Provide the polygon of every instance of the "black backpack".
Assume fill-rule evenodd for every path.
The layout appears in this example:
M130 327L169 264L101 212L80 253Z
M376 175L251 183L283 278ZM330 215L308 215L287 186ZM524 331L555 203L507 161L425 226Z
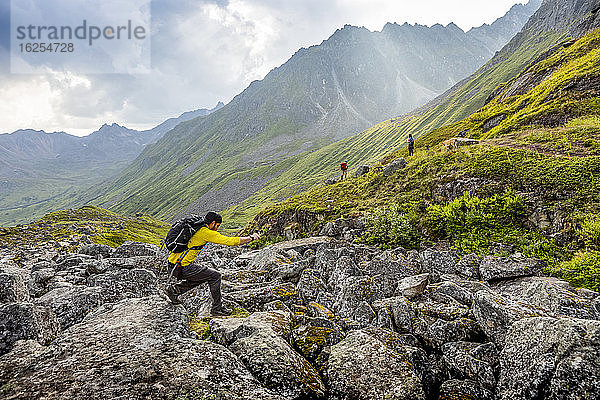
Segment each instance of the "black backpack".
M164 239L165 246L171 253L180 253L184 251L188 248L187 245L192 236L202 227L206 225L204 218L197 215L191 215L174 223Z

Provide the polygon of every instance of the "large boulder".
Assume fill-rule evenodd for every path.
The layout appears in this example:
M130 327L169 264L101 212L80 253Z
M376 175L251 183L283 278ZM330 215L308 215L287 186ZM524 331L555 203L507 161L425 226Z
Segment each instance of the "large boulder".
M158 292L156 275L150 271L143 269L135 269L131 270L125 270L111 271L101 274L93 275L88 278L88 286L100 286L103 290L103 302L114 302L126 298L139 297L143 297L155 294Z
M524 318L545 315L544 311L529 304L522 302L517 302L490 291L480 290L474 295L473 304L473 313L479 325L488 338L501 347L504 345L505 337L506 333L513 323Z
M215 318L211 319L210 324L211 334L216 342L221 344L227 346L239 339L247 337L259 330L266 330L280 336L286 340L289 340L291 332L291 323L288 313L281 311L269 311L267 312L255 312L245 318Z
M438 400L495 400L495 397L492 391L482 386L478 382L470 380L464 380L452 379L447 381L446 381L441 385Z
M393 174L402 169L406 167L407 163L405 159L401 157L391 162L383 167L383 176L388 177L392 176Z
M181 307L176 307L157 296L142 298L126 299L118 303L105 304L65 332L45 350L33 347L30 353L24 353L27 347L22 347L0 358L0 380L6 399L114 399L217 398L225 400L252 399L284 400L262 386L233 354L222 345L190 338L186 311ZM23 358L30 360L24 364Z
M364 233L365 227L364 222L359 218L341 218L333 221L327 222L321 230L320 235L324 236L335 237L337 238L351 240L353 237Z
M396 290L396 295L411 298L417 297L423 294L429 282L429 273L422 274L408 277L402 279L398 284Z
M23 274L11 271L12 272L4 272L0 273L0 303L23 302L29 300L29 292L27 288Z
M508 257L504 257L488 256L484 258L479 268L483 280L490 281L514 278L518 277L538 275L544 266L544 262L538 259L532 258L526 258L516 255Z
M319 302L320 296L328 291L319 271L314 269L307 268L301 273L297 288L300 296L304 303L307 304L314 301Z
M114 252L116 250L109 246L95 243L87 244L81 246L78 251L81 254L89 255L93 257L97 257L99 256L103 258L109 258Z
M87 269L88 274L95 274L124 269L145 269L156 273L161 269L166 270L166 266L157 261L156 257L152 256L143 256L119 257L113 257L100 260L95 260L95 262L89 262L85 264Z
M455 274L457 271L456 266L460 259L456 253L452 251L436 251L427 249L421 252L420 255L423 272L429 272L432 276L433 280L443 274Z
M232 343L229 348L264 386L287 398L320 398L324 397L326 389L317 371L302 357L291 348L289 344L279 336L267 330L257 330L249 336L241 338Z
M380 323L379 326L394 329L401 333L406 333L411 332L414 315L413 308L409 300L402 296L398 296L377 301L372 305L377 313L379 322L385 321L389 316L391 323L388 327L384 324Z
M295 328L292 332L292 339L294 347L306 358L310 360L316 360L320 353L328 346L332 346L342 340L343 336L341 328L335 323L329 320L321 318L310 318L306 323Z
M442 359L452 376L460 378L467 378L478 382L485 387L493 390L496 384L493 367L497 361L498 353L496 346L492 343L483 344L470 342L451 342L443 345L441 348L443 355Z
M55 289L45 294L35 301L36 304L51 308L54 312L63 330L77 323L81 322L86 315L92 310L103 303L103 290L99 287L73 286L68 287L69 286Z
M252 312L257 311L263 311L266 304L279 300L290 307L293 304L299 304L301 301L296 286L291 283L285 283L281 284L276 284L250 289L236 291L228 293L224 298L235 303Z
M249 269L271 271L277 269L284 264L290 264L295 261L291 255L286 251L273 246L268 246L259 251L254 257L249 264Z
M506 344L500 356L500 376L497 388L497 399L502 400L516 399L531 400L544 398L553 399L597 399L600 392L600 322L570 318L560 319L545 317L523 319L514 323L506 335Z
M349 332L347 337L336 345L332 346L327 365L327 379L330 399L341 400L359 399L364 400L377 400L384 399L397 400L401 399L412 400L421 400L425 398L420 380L415 371L413 366L397 353L386 346L380 341L361 331Z
M30 278L28 282L28 288L30 296L35 297L39 297L48 291L48 287L52 284L52 279L56 275L56 271L52 268L42 268L32 272Z
M479 266L481 261L476 254L469 254L462 257L455 266L455 273L462 278L478 280L480 276Z
M9 304L0 305L0 355L8 352L14 343L19 340L31 339L35 340L44 345L56 338L60 331L60 326L52 310L46 307L41 306L37 306L31 303L11 303Z
M567 282L553 277L526 277L508 281L502 281L492 285L492 289L497 292L516 301L526 302L544 310L549 314L556 316L567 316L585 319L600 319L600 299L596 292L590 292L585 290L577 289Z
M161 252L158 246L152 244L137 242L130 241L126 241L112 253L111 257L118 258L124 258L140 256L156 256Z
M212 335L218 343L226 345L266 387L288 398L313 397L323 397L325 388L318 374L311 365L291 348L288 342L290 338L291 323L289 317L286 313L278 311L254 313L246 318L236 318L212 319L210 323Z

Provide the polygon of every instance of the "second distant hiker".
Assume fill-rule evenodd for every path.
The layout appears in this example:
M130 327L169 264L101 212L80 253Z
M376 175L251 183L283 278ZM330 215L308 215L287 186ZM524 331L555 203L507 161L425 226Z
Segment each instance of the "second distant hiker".
M346 161L343 161L340 166L342 174L341 176L341 180L343 180L347 178L347 173L348 165Z
M251 237L228 237L217 232L222 222L222 217L214 212L208 212L204 218L190 217L177 222L170 230L166 240L167 248L172 251L168 258L169 273L181 281L166 288L166 294L173 303L180 304L178 296L205 282L209 284L210 291L213 302L211 310L211 315L230 315L232 311L223 306L221 291L221 273L216 270L195 262L196 257L202 252L208 242L230 246L242 245L261 238L256 232Z
M412 136L412 134L409 134L407 141L408 145L409 156L412 156L414 151L414 144L415 144L414 140Z

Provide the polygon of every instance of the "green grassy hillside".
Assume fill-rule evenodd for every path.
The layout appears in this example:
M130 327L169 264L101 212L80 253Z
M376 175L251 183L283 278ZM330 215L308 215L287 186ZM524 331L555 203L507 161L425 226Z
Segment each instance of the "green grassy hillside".
M185 214L227 209L238 204L259 191L270 182L282 182L281 178L299 161L329 144L357 133L386 118L408 112L434 98L459 80L470 74L492 56L497 47L511 39L540 3L533 0L529 5L517 5L495 24L467 34L454 24L432 26L387 24L380 32L372 32L364 28L345 26L319 45L297 51L285 64L269 72L263 80L253 82L227 105L208 116L180 124L155 144L147 147L141 155L115 179L93 188L70 202L75 205L92 203L120 213L144 212L165 219L172 219ZM225 226L229 228L241 227L252 218L255 207L242 206L237 212L227 213ZM309 186L301 186L275 193L286 186L275 183L264 192L268 201L287 196ZM321 172L328 167L324 162L314 166ZM263 203L262 194L249 201ZM491 42L485 31L497 38Z
M524 69L494 91L494 98L467 118L428 132L417 141L416 154L408 159L405 148L385 156L384 163L401 156L407 157L408 167L387 179L377 171L330 186L312 189L262 211L251 226L276 235L283 223L277 219L300 212L319 215L320 222L303 228L316 232L323 223L339 217L365 215L371 230L364 240L384 246L395 245L414 247L420 242L449 240L455 248L464 253L474 252L482 256L494 252L495 242L512 245L523 254L545 259L554 272L581 286L600 289L600 35L599 29L576 41L567 43L549 56ZM441 142L460 134L481 140L480 144L447 151ZM398 229L413 230L419 237L401 234Z
M498 85L511 79L542 54L564 38L565 32L539 32L533 26L518 35L498 54L489 62L469 78L459 84L423 109L408 116L384 121L361 133L344 140L336 142L312 152L299 155L292 159L280 164L278 168L282 173L270 180L264 188L239 204L229 208L224 213L228 220L241 224L249 220L268 204L281 200L320 184L325 178L335 176L338 172L340 162L346 160L352 168L364 164L374 164L387 154L403 146L409 133L416 137L447 124L452 123L466 117L484 105L485 101Z
M75 237L88 236L93 242L117 247L127 240L149 243L160 245L168 230L171 226L148 215L126 216L119 215L107 210L91 206L87 206L77 209L63 210L50 213L34 223L6 228L0 228L0 247L11 247L51 241L59 241Z

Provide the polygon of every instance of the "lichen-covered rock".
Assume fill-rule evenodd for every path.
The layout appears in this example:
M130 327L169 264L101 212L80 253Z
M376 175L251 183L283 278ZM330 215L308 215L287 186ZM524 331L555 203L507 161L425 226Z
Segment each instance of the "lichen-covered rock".
M402 157L401 157L397 159L384 166L383 171L383 176L388 177L392 176L393 174L402 169L405 168L406 164L406 160Z
M422 274L408 277L402 279L397 285L396 292L396 296L403 296L409 298L413 298L419 296L423 294L429 282L429 273Z
M496 384L496 380L492 366L484 359L493 360L497 359L497 349L493 343L482 344L478 343L460 341L456 342L447 343L441 346L441 350L443 354L442 359L452 376L462 379L467 378L478 382L488 389L493 389Z
M186 314L182 307L176 307L157 296L142 298L126 299L118 303L105 304L65 332L45 350L34 355L27 367L17 361L23 357L32 358L16 350L0 358L0 378L6 399L117 399L209 398L214 397L225 400L252 399L284 400L283 398L262 387L238 359L223 346L211 342L191 339Z
M583 294L581 290L577 290L567 282L553 277L526 277L510 281L500 282L492 286L493 290L514 301L523 301L542 309L554 316L566 316L585 319L600 319L600 300L596 297L588 297Z
M375 313L370 306L373 302L382 298L382 281L380 276L369 277L367 276L351 276L345 280L335 298L336 299L332 309L336 313L344 318L348 318L368 324L375 318Z
M398 282L404 278L413 276L421 273L421 266L420 259L416 251L411 251L407 252L400 249L390 250L377 254L370 260L361 264L359 267L363 274L371 276L381 275L380 281L382 282L383 297L390 297L394 295Z
M4 272L0 274L0 303L23 302L29 300L29 293L22 273L14 272Z
M336 344L343 339L343 333L340 327L336 324L328 320L318 319L312 319L305 325L300 325L292 331L292 342L295 348L299 351L301 355L310 360L316 360L319 355L326 346L331 346Z
M333 400L349 400L353 399L370 400L390 399L423 400L425 397L420 380L411 364L403 359L400 355L386 346L380 341L361 331L349 332L346 338L331 348L327 364L327 379L329 391L329 398Z
M373 306L379 315L384 314L390 315L392 318L394 328L399 332L411 332L411 326L414 314L411 304L404 296L399 296L376 301Z
M155 245L147 243L136 242L130 241L126 241L112 253L111 257L116 258L124 258L140 256L157 256L160 252L159 247Z
M315 397L320 398L324 397L326 389L317 371L303 358L290 347L282 338L267 331L260 330L247 337L239 339L231 344L229 348L264 386L287 398Z
M438 400L494 400L495 398L493 392L487 389L477 382L470 380L463 380L453 379L444 382L441 386Z
M81 322L86 315L92 310L103 303L103 290L99 287L73 286L54 289L36 300L36 304L51 308L56 316L63 330L77 323Z
M274 246L269 246L260 250L254 257L249 264L249 269L270 271L279 267L284 264L289 264L295 261L289 253Z
M416 328L414 332L433 347L440 348L443 344L455 341L462 341L475 340L481 335L481 331L478 325L474 320L467 318L457 318L459 319L449 321L439 318L433 323L427 326L425 332Z
M111 246L94 243L86 244L80 247L78 251L80 254L84 254L89 255L95 257L99 256L105 258L111 257L115 250Z
M531 276L539 274L541 270L544 266L544 262L538 259L532 258L526 258L516 255L509 257L504 257L488 256L484 258L479 267L482 279L489 281L507 279L525 276Z
M156 282L156 276L153 272L143 269L134 269L130 270L125 270L111 271L101 274L93 275L88 278L88 286L100 286L103 290L103 302L114 302L125 298L144 297L158 293Z
M56 338L60 331L60 326L52 310L46 307L38 306L31 303L11 303L0 305L0 356L8 351L17 340L31 339L35 340L44 345Z
M460 303L467 306L467 307L471 307L473 299L473 293L463 287L459 283L448 281L443 282L432 286L433 295L438 294L442 294L450 297Z
M569 318L559 319L544 317L522 319L514 323L506 335L506 343L500 358L500 375L496 393L499 400L519 399L530 400L543 398L554 399L597 399L600 392L600 321L595 321Z
M349 239L354 236L358 235L363 234L365 230L365 226L363 221L359 218L341 218L327 223L326 223L320 232L320 235L325 236L340 238L345 238Z
M113 254L113 257L104 259L99 261L85 263L89 274L104 273L104 272L115 271L123 269L145 269L156 273L161 267L165 268L164 265L158 265L156 257L152 256L148 256L116 257Z
M529 304L521 302L516 302L504 297L489 291L481 290L474 295L473 306L473 313L476 320L483 331L488 338L501 347L503 346L506 333L512 324L520 319L544 315L543 311Z
M475 254L470 254L462 257L455 266L455 273L463 278L477 280L480 278L480 274L479 269L480 261L479 257Z
M456 266L459 261L459 258L454 251L445 251L423 250L420 254L422 264L423 272L428 272L432 275L432 279L439 276L443 274L456 274Z
M227 293L225 298L238 304L250 312L263 311L265 305L274 301L280 300L289 307L293 304L299 304L301 300L295 285L291 283L283 283L256 288L243 290Z
M400 334L383 329L373 328L372 327L361 330L380 341L393 351L403 360L408 362L413 367L415 372L421 381L423 389L427 398L432 398L436 389L439 384L438 379L433 370L425 351L421 349L418 341L415 337L409 334Z
M299 294L305 304L318 300L321 294L325 293L327 290L325 283L322 279L320 272L317 270L308 268L303 271L298 282L297 286Z
M42 295L48 291L48 287L50 283L52 278L55 276L56 272L53 268L44 268L32 272L29 280L27 284L30 296L34 297L38 297Z
M227 346L239 339L249 336L255 332L261 330L267 330L281 337L287 341L290 339L291 331L291 323L289 314L281 311L270 311L266 312L255 312L245 318L215 318L210 321L211 333L216 342Z

